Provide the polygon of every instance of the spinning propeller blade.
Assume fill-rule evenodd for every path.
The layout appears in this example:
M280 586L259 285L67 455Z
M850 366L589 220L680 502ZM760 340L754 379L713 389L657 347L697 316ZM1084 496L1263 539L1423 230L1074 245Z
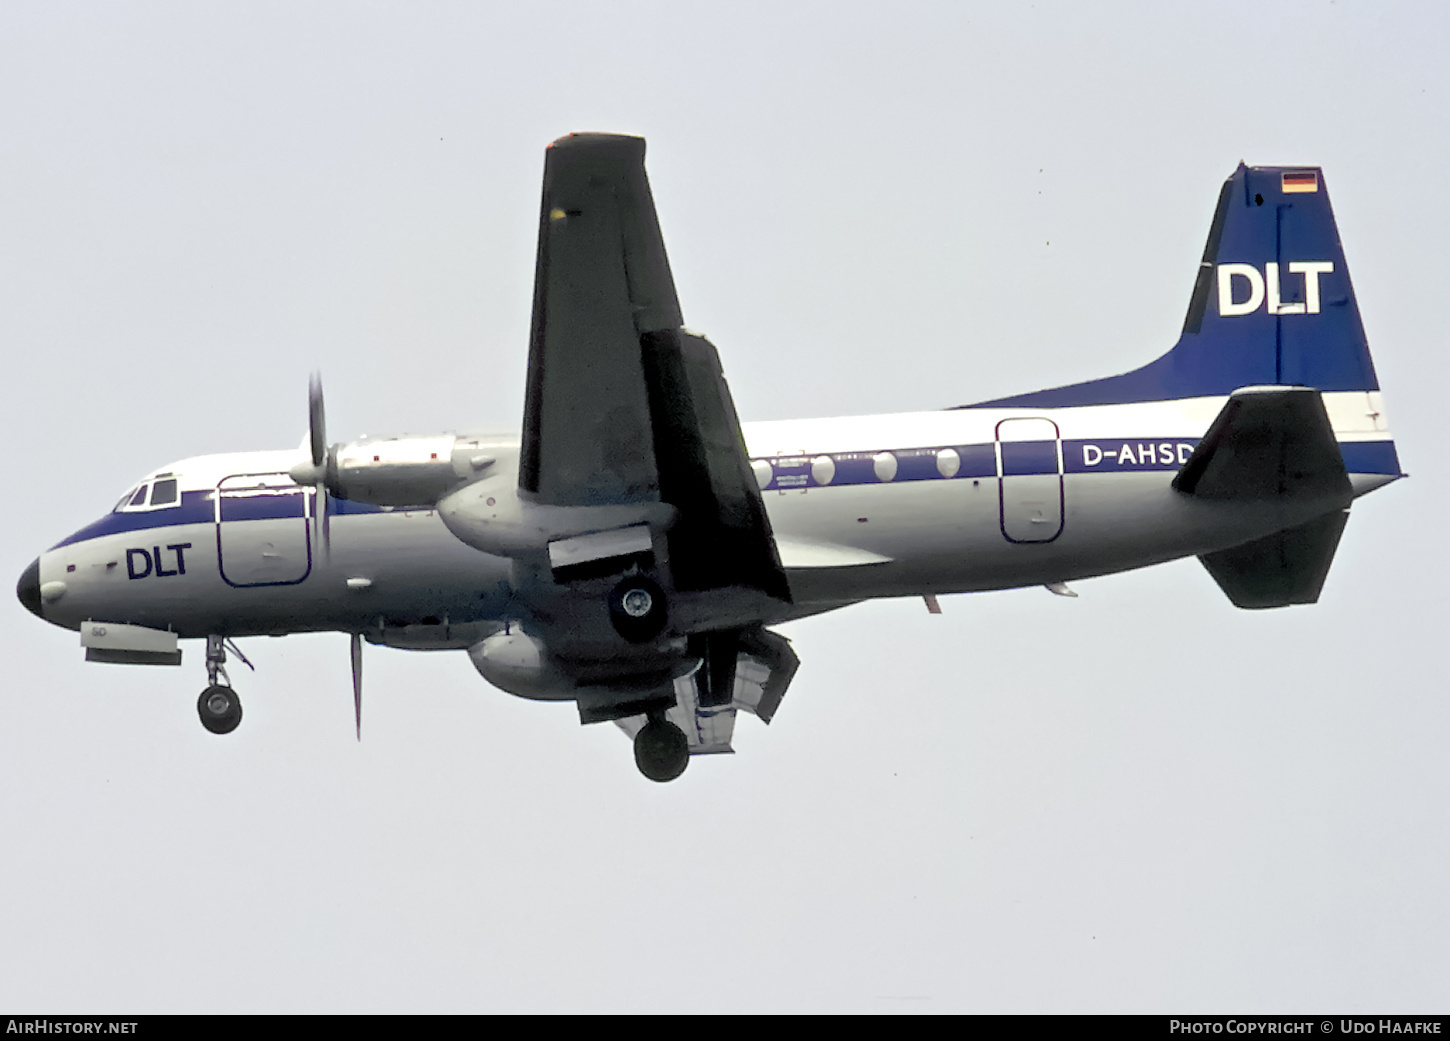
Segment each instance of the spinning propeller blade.
M360 633L352 633L351 638L351 658L357 740L361 741L362 687L362 637Z
M319 538L325 559L330 559L330 523L327 491L325 478L328 459L328 446L326 438L324 401L320 373L315 371L310 377L308 401L309 417L309 439L312 467L315 478L315 512Z
M311 458L314 467L320 468L325 464L327 455L327 446L325 426L325 414L321 381L319 372L313 372L309 381L309 427Z

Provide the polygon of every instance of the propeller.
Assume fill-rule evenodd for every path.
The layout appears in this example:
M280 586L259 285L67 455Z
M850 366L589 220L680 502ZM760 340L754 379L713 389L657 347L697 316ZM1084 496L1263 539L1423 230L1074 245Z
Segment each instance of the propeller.
M362 637L361 633L353 632L351 636L351 657L357 740L361 741L362 689Z
M326 461L327 447L325 424L325 413L320 373L314 371L309 377L309 434L312 466L321 470Z
M326 437L324 404L320 373L315 372L310 376L308 397L309 427L307 446L310 451L309 460L291 468L288 475L299 484L315 486L315 498L314 517L324 557L330 559L330 521L326 481L329 451Z

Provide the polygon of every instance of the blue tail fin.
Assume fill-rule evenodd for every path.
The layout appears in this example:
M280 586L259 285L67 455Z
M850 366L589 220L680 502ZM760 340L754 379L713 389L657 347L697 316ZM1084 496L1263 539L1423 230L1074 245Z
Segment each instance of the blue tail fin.
M978 406L1062 407L1225 395L1244 386L1275 384L1310 386L1322 391L1379 390L1321 169L1309 167L1245 167L1242 163L1222 188L1182 333L1172 350L1148 365L1122 375L982 403Z

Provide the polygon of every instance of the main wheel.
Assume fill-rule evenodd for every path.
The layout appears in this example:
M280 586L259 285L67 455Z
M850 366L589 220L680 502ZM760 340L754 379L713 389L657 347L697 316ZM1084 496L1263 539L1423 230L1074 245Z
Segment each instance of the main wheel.
M198 714L204 727L210 732L216 734L226 734L236 729L242 719L242 707L236 692L230 687L219 685L212 685L202 692L197 703Z
M643 775L653 781L664 782L680 777L688 765L690 756L686 735L678 726L663 719L653 719L640 730L634 740L634 748L636 764Z
M625 639L634 643L644 643L654 639L664 629L666 622L666 604L664 592L658 584L647 577L636 575L621 580L609 594L608 604L611 620L618 633Z

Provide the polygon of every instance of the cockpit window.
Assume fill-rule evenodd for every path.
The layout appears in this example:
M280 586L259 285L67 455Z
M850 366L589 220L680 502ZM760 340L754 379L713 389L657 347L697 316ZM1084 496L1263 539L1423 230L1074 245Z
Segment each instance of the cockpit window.
M178 501L177 478L158 479L154 484L149 504L153 507L172 505Z
M178 506L182 502L178 478L171 471L154 476L128 492L116 505L113 512L139 512Z

